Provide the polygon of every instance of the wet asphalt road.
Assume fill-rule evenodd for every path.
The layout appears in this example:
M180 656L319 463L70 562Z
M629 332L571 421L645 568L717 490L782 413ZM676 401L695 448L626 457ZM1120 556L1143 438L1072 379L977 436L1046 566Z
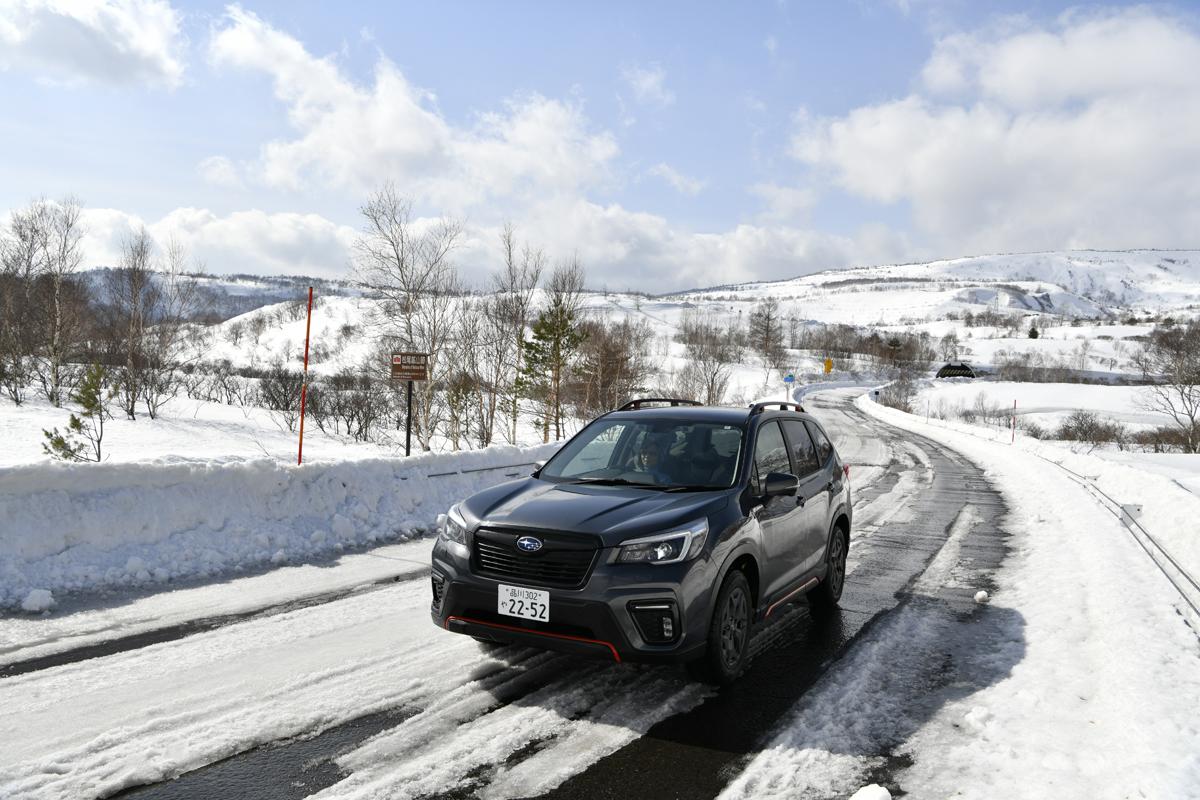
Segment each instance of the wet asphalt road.
M884 730L863 746L875 767L871 778L902 794L906 756L895 751L910 731L935 710L939 686L968 692L1003 676L975 669L964 654L986 642L998 626L1014 627L970 600L977 588L991 589L991 576L1006 554L1002 501L977 467L937 443L887 427L854 407L845 391L806 398L806 407L825 422L852 471L856 513L847 583L840 613L816 620L802 600L755 632L753 664L738 684L706 698L691 710L661 719L642 735L579 771L542 796L558 798L716 798L769 740L797 704L828 672L840 669L848 653L884 621L906 607L929 615L949 633L924 650L908 654L902 669L912 685L907 727ZM166 782L128 790L118 796L139 798L304 797L340 782L347 774L334 760L371 737L395 729L420 709L403 707L368 715L312 736L257 747ZM493 696L480 713L490 713L509 704L526 703L581 666L575 658L555 657L543 668L523 672L531 651L523 651L483 678ZM424 797L473 797L487 791L493 770L480 769L448 793ZM537 741L505 756L501 765L508 770L553 745L553 741ZM955 530L953 549L945 547ZM612 669L588 664L587 670Z

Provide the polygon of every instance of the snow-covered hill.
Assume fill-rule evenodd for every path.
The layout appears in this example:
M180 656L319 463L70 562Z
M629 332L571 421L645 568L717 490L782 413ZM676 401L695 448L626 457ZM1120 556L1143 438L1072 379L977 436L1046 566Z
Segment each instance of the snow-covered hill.
M895 322L903 318L936 318L949 312L994 307L999 309L1092 318L1131 312L1200 309L1200 251L1076 251L980 256L916 264L890 265L833 270L784 281L732 285L675 293L669 298L694 303L722 299L757 300L771 295L811 309L805 317L828 322Z

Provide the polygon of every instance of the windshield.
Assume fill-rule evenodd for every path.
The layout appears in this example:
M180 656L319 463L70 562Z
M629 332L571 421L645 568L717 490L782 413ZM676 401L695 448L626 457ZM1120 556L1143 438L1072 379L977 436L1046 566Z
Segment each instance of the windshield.
M624 485L629 484L664 489L674 488L707 489L728 488L733 484L742 447L743 428L735 425L660 419L598 420L565 445L541 470L539 477L552 481Z

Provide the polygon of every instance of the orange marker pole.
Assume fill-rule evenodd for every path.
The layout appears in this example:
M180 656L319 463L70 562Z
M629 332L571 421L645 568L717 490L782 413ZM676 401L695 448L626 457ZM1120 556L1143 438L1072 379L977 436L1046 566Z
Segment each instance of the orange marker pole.
M303 379L301 397L298 457L297 464L302 464L303 441L306 403L308 358L309 358L309 345L311 326L311 320L313 293L313 287L309 286L304 359Z

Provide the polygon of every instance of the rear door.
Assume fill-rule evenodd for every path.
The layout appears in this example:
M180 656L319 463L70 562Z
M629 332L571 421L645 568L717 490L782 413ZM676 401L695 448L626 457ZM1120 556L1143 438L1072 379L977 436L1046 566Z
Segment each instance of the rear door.
M799 554L803 546L802 519L804 510L799 504L796 496L764 497L766 476L771 472L793 473L786 441L777 420L769 420L760 425L757 433L751 474L750 489L756 503L761 504L756 516L761 527L763 547L766 558L762 568L764 598L775 598L778 593L795 581L799 574Z
M802 514L799 521L802 541L797 553L799 574L804 574L816 568L822 560L830 511L827 471L822 468L818 449L805 423L797 419L787 419L782 423L787 438L792 460L799 482L797 497L803 499Z

